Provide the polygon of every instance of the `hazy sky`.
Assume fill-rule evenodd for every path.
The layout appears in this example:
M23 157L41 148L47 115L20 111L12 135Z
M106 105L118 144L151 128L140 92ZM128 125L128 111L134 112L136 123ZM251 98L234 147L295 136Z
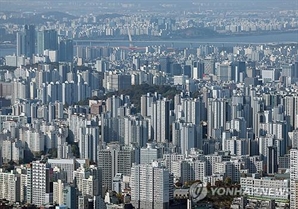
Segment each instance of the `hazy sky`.
M121 13L126 10L120 10L119 8L123 7L123 4L135 4L135 10L130 7L131 11L137 11L141 9L146 9L152 11L159 11L163 8L161 5L173 5L176 7L165 7L168 9L183 10L187 9L192 10L198 9L193 5L200 5L200 9L229 10L237 10L242 9L253 10L280 9L294 9L298 10L298 0L12 0L0 0L0 11L34 12L45 11L59 11L77 13L93 12L92 13L108 11L113 11Z

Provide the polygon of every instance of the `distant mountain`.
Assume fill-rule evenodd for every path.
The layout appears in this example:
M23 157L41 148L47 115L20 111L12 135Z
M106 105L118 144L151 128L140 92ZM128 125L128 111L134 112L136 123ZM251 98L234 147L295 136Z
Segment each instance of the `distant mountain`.
M155 11L162 12L172 10L176 10L180 11L188 9L193 10L200 8L200 9L233 11L238 10L253 10L290 9L297 8L297 0L70 0L16 0L12 1L4 0L0 0L0 11L36 12L49 11L61 11L61 13L66 11L77 16L87 14L101 12L103 11L108 12L122 13L147 10L148 11ZM123 4L131 4L128 6Z
M69 19L73 19L77 18L76 16L72 15L71 15L67 13L56 11L49 11L51 12L46 12L37 14L36 16L44 17L47 18L47 17L52 18L59 20L65 18Z
M11 18L7 20L0 19L0 24L8 22L15 24L21 24L19 25L30 24L44 24L47 22L54 22L58 20L62 20L63 18L72 19L78 18L74 16L63 12L54 11L50 11L50 12L37 13L37 14L28 17L22 18Z

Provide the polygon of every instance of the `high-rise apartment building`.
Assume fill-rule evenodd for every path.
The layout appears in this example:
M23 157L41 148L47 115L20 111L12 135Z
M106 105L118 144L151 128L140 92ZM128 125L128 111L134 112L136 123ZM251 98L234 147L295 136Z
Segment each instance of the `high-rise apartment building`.
M113 72L106 72L104 75L104 88L109 92L118 91L118 90L127 88L131 86L131 75L125 74L121 74Z
M112 156L110 150L105 149L103 150L99 150L98 153L98 166L102 171L102 186L106 188L107 189L111 189L112 187L112 180L113 176L112 171Z
M148 94L144 95L141 96L141 115L144 117L153 115L152 114L152 109L153 101L155 100L155 96L154 98L149 92Z
M74 53L73 46L74 48L73 40L67 39L65 40L61 40L59 43L59 61L62 62L72 62L74 57Z
M171 198L172 192L173 181L172 176L167 169L163 168L156 162L152 164L144 164L136 165L132 166L131 171L130 181L131 193L131 200L133 205L137 208L165 209L169 208L169 202Z
M217 99L209 98L208 101L208 116L207 120L208 124L208 138L211 137L215 138L217 137L216 132L218 129L221 133L222 130L225 130L226 123L228 115L227 109L228 105L227 101L224 99Z
M133 163L138 164L139 164L139 149L135 147L131 146L132 147L126 146L121 146L118 144L109 144L107 148L98 151L98 166L102 171L102 185L108 189L112 189L112 185L113 179L117 173L121 173L125 176L130 176L130 169Z
M21 176L13 171L9 173L5 172L1 169L0 170L0 197L1 199L5 199L11 202L17 202L24 201L23 197L21 195L21 187L23 187L26 185L22 185L21 182Z
M145 119L141 116L140 115L136 116L129 115L129 116L124 117L124 121L123 125L124 133L123 132L124 138L124 144L127 145L133 144L137 144L141 147L144 147L148 141L149 129L149 120ZM120 129L120 124L119 127Z
M64 188L63 193L63 197L64 205L65 205L69 208L77 208L77 190L75 186L73 185L66 185Z
M17 163L22 162L24 158L24 148L21 141L19 140L12 141L10 140L5 140L4 142L3 140L2 150L2 154L3 162L5 163L9 163L7 162L13 161Z
M32 57L32 56L35 52L35 26L33 25L25 25L23 31L17 33L17 56L19 56L23 55L27 57Z
M97 158L97 148L99 141L99 127L97 126L92 126L88 125L85 127L80 127L79 130L79 143L80 153L80 157L84 159L89 159L94 162L96 162Z
M160 99L155 102L153 102L152 109L152 115L151 117L153 129L153 139L158 142L168 142L170 139L170 120L169 116L170 112L170 105L171 101L165 98L161 99Z
M63 181L60 179L59 178L57 182L53 182L53 203L55 203L59 205L63 205L64 201L64 194L63 196L64 185Z
M268 146L267 149L268 149L267 154L267 174L269 174L274 175L277 171L277 163L278 165L277 158L277 147L275 146Z
M157 147L155 143L147 143L147 147L141 148L140 151L140 163L143 164L150 164L154 161L160 158L162 158L162 148Z
M171 66L171 62L170 57L161 57L160 60L160 71L167 73L170 73L171 69L170 70Z
M180 160L175 160L171 162L171 171L173 174L176 181L178 181L183 184L186 182L197 180L201 180L203 183L203 181L206 176L206 162L191 158L186 158L188 159Z
M204 74L214 74L215 70L215 62L214 58L210 57L207 57L204 61Z
M195 125L192 123L183 123L176 121L176 122L172 124L172 136L173 140L172 141L174 146L176 146L177 152L181 154L186 155L188 151L192 148L196 148L199 143L197 140L196 129Z
M83 167L78 168L74 173L74 182L77 188L80 195L87 196L85 195L94 196L101 196L102 194L102 169L97 167L93 165L90 166L85 168Z
M57 31L53 29L52 30L48 30L38 31L37 34L37 52L39 55L43 55L45 50L49 50L53 51L58 50L58 38Z
M230 63L223 63L221 64L220 64L217 70L217 79L221 81L231 81L233 79L232 74L232 65L231 67Z
M290 208L298 208L298 149L291 149L290 152Z
M49 204L53 202L52 179L53 172L51 166L50 168L50 164L40 161L33 161L30 169L27 169L27 202L29 197L29 201L30 199L29 195L31 196L32 200L30 203L34 204L38 206Z
M57 167L65 171L67 176L66 175L66 179L67 183L72 183L73 181L73 172L78 168L83 165L87 165L87 160L68 159L48 159L48 163L50 164L52 168Z

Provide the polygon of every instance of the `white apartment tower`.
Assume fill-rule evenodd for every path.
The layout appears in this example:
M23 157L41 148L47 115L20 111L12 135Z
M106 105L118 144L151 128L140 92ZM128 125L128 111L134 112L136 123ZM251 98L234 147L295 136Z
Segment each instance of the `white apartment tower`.
M98 196L102 195L102 170L99 168L93 165L91 165L91 166L87 168L81 167L74 171L74 182L77 187L78 191L84 196L87 195L94 196Z
M149 120L145 119L141 116L133 116L129 115L129 116L124 117L124 141L125 145L129 145L133 143L136 144L137 144L141 147L145 146L148 140L149 130Z
M291 149L290 152L290 208L298 208L298 149Z
M52 203L51 196L52 192L50 186L50 182L52 178L51 175L53 175L52 169L48 163L46 163L39 161L34 161L33 163L32 161L31 176L32 176L30 189L27 185L27 189L31 190L32 198L32 204L39 206L46 204ZM26 179L29 180L30 182L30 179Z
M134 165L131 169L131 177L130 181L131 191L131 200L133 205L137 208L168 209L169 207L170 196L172 184L171 186L172 179L171 181L171 176L168 170L162 167L155 161L152 165L148 164Z
M150 95L150 93L149 93L145 95L142 95L141 98L141 115L144 117L153 115L152 114L152 107L154 99L154 97Z
M162 149L156 146L156 144L152 143L147 143L147 147L145 148L141 148L140 153L140 163L143 164L149 164L156 160L160 158L162 158Z
M170 100L168 100L164 98L165 99L160 99L153 103L152 116L151 115L153 130L153 138L158 142L166 142L169 140L170 134L169 114L170 112Z
M63 205L64 201L63 196L64 184L60 178L57 182L53 182L53 203L60 204L58 205Z
M87 125L87 126L79 128L79 145L81 158L85 159L89 159L94 162L96 162L97 158L97 148L99 141L99 128L100 127Z
M181 146L181 154L185 155L186 154L187 154L190 149L196 147L195 128L193 124L192 123L186 124L188 123L184 124L183 124L181 128L181 136L180 140Z
M208 98L208 116L207 120L208 124L208 130L207 135L208 133L208 138L212 137L215 138L214 131L215 130L225 130L227 117L227 101L223 99L218 99Z
M20 180L21 180L20 175L13 172L13 171L10 173L3 172L1 168L0 170L0 197L1 199L5 199L13 203L19 201L23 200L21 196L21 185L22 187Z
M191 158L188 158L184 160L173 161L171 162L172 164L171 171L174 175L174 178L183 184L186 182L197 180L203 181L206 176L206 162Z
M120 173L126 176L130 176L130 170L132 163L134 163L138 164L139 162L139 151L137 148L125 146L121 146L118 144L109 144L107 148L108 149L103 149L98 151L98 166L102 171L102 185L108 189L112 189L112 185L113 179L117 173Z

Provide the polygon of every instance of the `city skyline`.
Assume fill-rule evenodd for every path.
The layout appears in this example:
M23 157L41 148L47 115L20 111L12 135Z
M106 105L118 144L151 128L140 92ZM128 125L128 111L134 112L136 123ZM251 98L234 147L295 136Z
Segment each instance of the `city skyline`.
M121 0L115 1L65 1L17 0L12 2L0 0L0 205L7 208L104 209L155 209L240 208L295 209L298 205L298 73L298 3L290 0L280 1L201 0L173 1L166 0L152 1Z

